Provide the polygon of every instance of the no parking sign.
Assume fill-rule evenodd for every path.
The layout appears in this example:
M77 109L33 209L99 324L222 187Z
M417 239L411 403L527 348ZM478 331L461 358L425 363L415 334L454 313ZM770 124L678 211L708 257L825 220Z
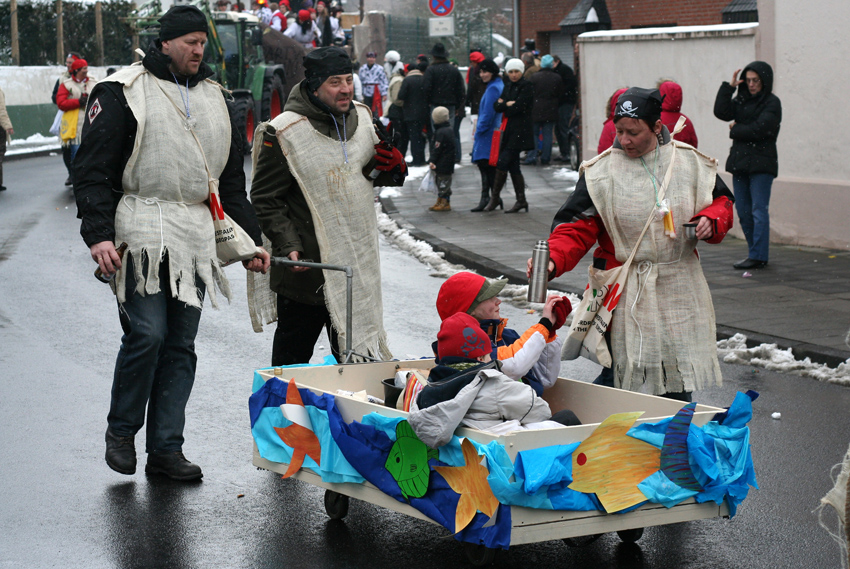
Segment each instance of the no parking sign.
M429 0L429 8L432 13L436 16L446 16L450 15L453 10L454 6L454 0Z

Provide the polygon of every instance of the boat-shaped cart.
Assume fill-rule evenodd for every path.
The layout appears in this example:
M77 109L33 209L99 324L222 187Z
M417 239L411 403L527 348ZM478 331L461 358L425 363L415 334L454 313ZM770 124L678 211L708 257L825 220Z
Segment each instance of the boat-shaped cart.
M755 480L749 448L749 398L740 393L726 416L723 409L620 390L562 378L544 393L553 413L569 407L584 424L578 426L516 431L502 435L461 427L450 445L430 450L411 433L406 412L337 392L342 389L384 399L384 379L395 377L398 370L431 369L433 359L340 365L302 366L263 369L255 372L251 411L255 466L325 488L325 508L330 518L341 519L348 513L349 498L366 501L410 516L442 525L464 543L467 559L475 565L489 564L498 548L557 539L573 543L580 538L616 531L625 542L639 540L645 527L717 517L729 517Z

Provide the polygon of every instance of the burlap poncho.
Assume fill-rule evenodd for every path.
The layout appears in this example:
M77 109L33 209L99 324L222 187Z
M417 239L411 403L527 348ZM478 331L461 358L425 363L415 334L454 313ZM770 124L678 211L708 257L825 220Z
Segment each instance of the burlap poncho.
M196 285L196 277L205 284L213 306L217 305L214 284L230 299L229 285L217 259L212 218L208 205L209 193L208 178L200 148L184 124L183 102L176 83L159 80L139 64L119 71L106 80L122 83L124 94L138 124L134 148L124 170L122 181L125 194L118 206L115 219L116 243L125 242L132 257L139 295L154 294L160 291L159 259L168 254L171 293L179 300L200 309L202 298ZM227 108L219 85L205 79L189 90L190 113L196 120L194 130L203 147L212 176L217 178L224 169L230 151L231 129ZM118 302L126 301L126 272L122 267L114 280Z
M341 142L330 138L315 130L306 116L288 110L270 122L293 175L302 191L309 206L320 251L322 263L351 266L353 270L353 329L352 348L356 353L378 359L387 359L391 357L383 324L380 263L378 248L378 234L373 185L363 176L362 169L373 157L378 139L371 125L371 114L363 104L355 103L359 126L352 137L345 144L348 159L347 163L339 159ZM324 271L324 298L333 325L339 336L340 347L345 347L346 275L338 271Z
M710 292L694 250L695 242L686 240L680 226L711 203L716 174L717 161L702 154L688 145L674 141L660 147L656 174L660 184L670 162L673 143L678 146L674 171L665 198L669 204L678 234L672 239L665 235L662 220L654 221L641 242L629 271L625 292L613 316L610 331L615 386L625 389L656 394L702 389L722 382L716 351L715 316ZM582 166L588 190L612 240L618 261L623 262L627 259L650 214L655 208L655 194L651 178L639 159L629 158L623 150L612 148ZM654 151L643 157L651 171L654 167Z

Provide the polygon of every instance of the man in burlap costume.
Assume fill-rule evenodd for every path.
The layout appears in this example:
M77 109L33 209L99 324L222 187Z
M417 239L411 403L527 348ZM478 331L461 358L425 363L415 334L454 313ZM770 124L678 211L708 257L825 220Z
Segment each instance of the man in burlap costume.
M335 46L314 50L304 58L305 79L293 87L282 114L259 127L254 142L254 168L251 197L264 233L271 242L274 256L353 267L353 348L356 353L379 359L390 358L383 323L377 225L373 186L401 186L408 171L400 151L378 137L368 107L353 101L354 92L351 61L345 51ZM334 354L339 358L339 346L345 345L345 276L342 272L300 268L272 267L270 289L277 294L277 327L273 344L272 365L307 363L323 326L328 330Z
M205 16L194 6L174 6L160 20L160 36L141 62L112 75L92 92L76 162L75 192L82 223L81 233L101 271L112 279L124 335L116 363L106 438L106 461L111 468L125 475L136 472L134 435L144 425L147 408L146 451L148 455L145 471L179 480L201 479L202 471L182 454L185 408L194 381L196 362L194 347L205 291L216 306L216 287L229 298L229 285L217 257L208 180L217 177L222 208L260 245L262 235L245 191L243 149L221 86L208 79L213 72L201 61L208 31ZM264 272L269 266L269 254L258 247L256 257L243 263L248 270ZM129 245L122 260L116 251L116 242Z
M732 195L716 173L716 162L685 143L674 141L660 119L662 97L657 90L630 88L618 98L614 120L618 135L612 148L582 164L576 188L554 219L549 241L551 254L550 278L573 269L596 242L599 246L594 253L593 266L603 271L621 266L631 253L651 213L656 216L639 245L607 335L614 366L604 372L596 381L625 389L690 401L692 391L720 384L722 380L716 354L715 319L711 297L696 250L699 240L718 244L732 226ZM670 183L660 204L657 196L669 164L675 143L677 155ZM686 238L682 223L696 223L696 239ZM664 231L669 226L675 227L675 235Z

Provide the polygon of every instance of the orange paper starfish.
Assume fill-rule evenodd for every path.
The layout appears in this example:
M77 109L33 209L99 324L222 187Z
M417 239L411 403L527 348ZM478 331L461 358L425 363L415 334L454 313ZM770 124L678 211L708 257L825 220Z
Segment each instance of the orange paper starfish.
M319 441L309 425L305 427L294 422L285 428L273 427L285 444L293 448L293 453L289 466L282 478L288 478L300 469L307 455L320 465L321 449ZM286 399L287 404L305 407L293 378L288 385Z
M467 438L462 441L462 449L465 465L460 467L435 466L434 469L442 475L453 490L461 495L457 506L455 524L455 533L460 532L470 523L478 510L491 517L494 515L499 504L491 489L487 480L489 473L488 469L480 463L480 458L474 446Z

